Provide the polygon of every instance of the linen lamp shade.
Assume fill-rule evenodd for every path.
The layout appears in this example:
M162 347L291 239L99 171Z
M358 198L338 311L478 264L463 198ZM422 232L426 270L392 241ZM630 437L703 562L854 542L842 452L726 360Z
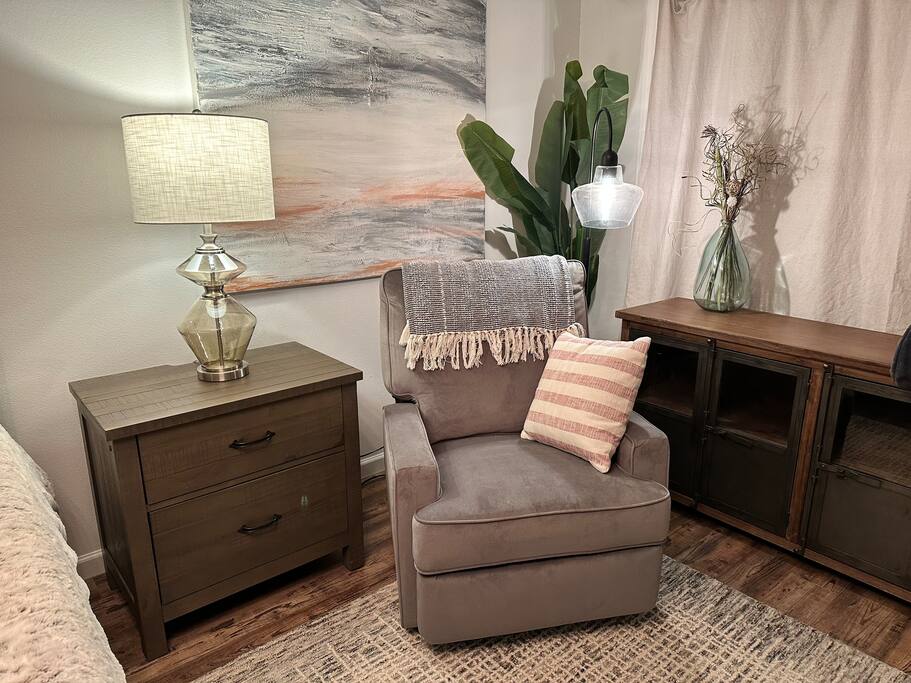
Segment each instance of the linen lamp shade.
M268 123L260 119L238 116L189 113L185 114L141 114L122 117L122 126L134 219L136 223L165 224L199 224L267 220L274 219L273 191L268 130Z

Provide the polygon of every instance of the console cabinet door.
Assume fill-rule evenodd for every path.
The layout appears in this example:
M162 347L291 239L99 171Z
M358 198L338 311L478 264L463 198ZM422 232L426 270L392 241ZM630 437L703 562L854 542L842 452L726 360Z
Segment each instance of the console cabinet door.
M806 546L815 551L907 589L911 589L911 490L847 469L832 469L823 464L817 472Z
M642 383L634 409L666 434L670 445L669 488L681 502L692 503L696 495L699 451L705 408L705 395L711 359L709 346L664 336L633 328L629 333L630 340L649 335L652 339Z
M781 536L786 532L794 473L810 373L809 368L760 358L727 350L718 350L715 354L710 385L709 407L701 461L699 502Z
M817 460L806 537L807 548L911 590L911 392L878 383L836 375L831 383L821 444Z

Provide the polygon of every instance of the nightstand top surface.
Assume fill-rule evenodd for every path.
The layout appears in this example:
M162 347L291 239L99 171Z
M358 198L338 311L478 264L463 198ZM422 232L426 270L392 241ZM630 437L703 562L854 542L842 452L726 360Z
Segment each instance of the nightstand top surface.
M242 379L218 383L203 382L197 379L194 363L167 365L71 382L70 390L79 403L82 413L96 422L108 439L112 440L181 424L316 391L352 383L363 378L360 370L296 342L289 342L249 350L245 358L250 364L250 374Z

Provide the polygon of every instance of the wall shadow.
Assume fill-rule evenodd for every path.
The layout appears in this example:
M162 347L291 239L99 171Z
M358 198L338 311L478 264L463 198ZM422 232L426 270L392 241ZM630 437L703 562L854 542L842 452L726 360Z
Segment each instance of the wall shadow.
M790 205L790 195L806 175L818 166L818 157L809 155L806 140L806 132L816 112L808 116L801 110L792 125L785 125L785 113L775 106L779 86L771 86L757 102L744 105L738 113L738 119L744 123L747 138L753 140L761 138L764 144L772 145L776 149L783 164L768 176L760 189L743 210L750 216L751 234L741 241L750 264L752 279L752 293L749 308L789 315L791 306L787 274L777 242L778 222L781 215Z
M533 117L533 126L527 163L528 172L526 177L533 185L537 184L533 174L538 153L541 133L544 121L554 101L563 99L563 88L566 61L578 58L579 48L579 27L581 19L581 3L577 0L561 0L561 2L548 4L546 11L550 14L546 24L553 27L550 34L553 51L551 56L550 75L543 81L539 90ZM523 257L529 255L526 249L517 241L514 250L503 232L489 229L485 233L485 243L505 258ZM510 211L513 226L527 234L520 216ZM518 160L514 160L514 164L521 170Z

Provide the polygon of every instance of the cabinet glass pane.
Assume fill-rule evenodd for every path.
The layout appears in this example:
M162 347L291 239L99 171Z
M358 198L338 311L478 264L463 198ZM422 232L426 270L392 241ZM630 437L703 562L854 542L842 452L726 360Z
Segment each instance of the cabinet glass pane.
M691 420L660 409L653 408L648 404L637 402L636 409L642 416L663 432L668 438L670 450L669 471L669 490L693 498L695 491L695 479L696 457L693 434L693 425Z
M911 403L877 395L854 389L845 388L841 396L832 451L832 463L906 486L911 487Z
M720 427L729 428L750 436L758 437L783 447L787 445L792 418L794 398L797 387L797 377L770 369L725 359L721 374L716 423Z
M664 345L654 341L650 348L643 379L638 396L638 400L650 405L662 408L684 417L692 417L698 370L699 356L698 352Z

